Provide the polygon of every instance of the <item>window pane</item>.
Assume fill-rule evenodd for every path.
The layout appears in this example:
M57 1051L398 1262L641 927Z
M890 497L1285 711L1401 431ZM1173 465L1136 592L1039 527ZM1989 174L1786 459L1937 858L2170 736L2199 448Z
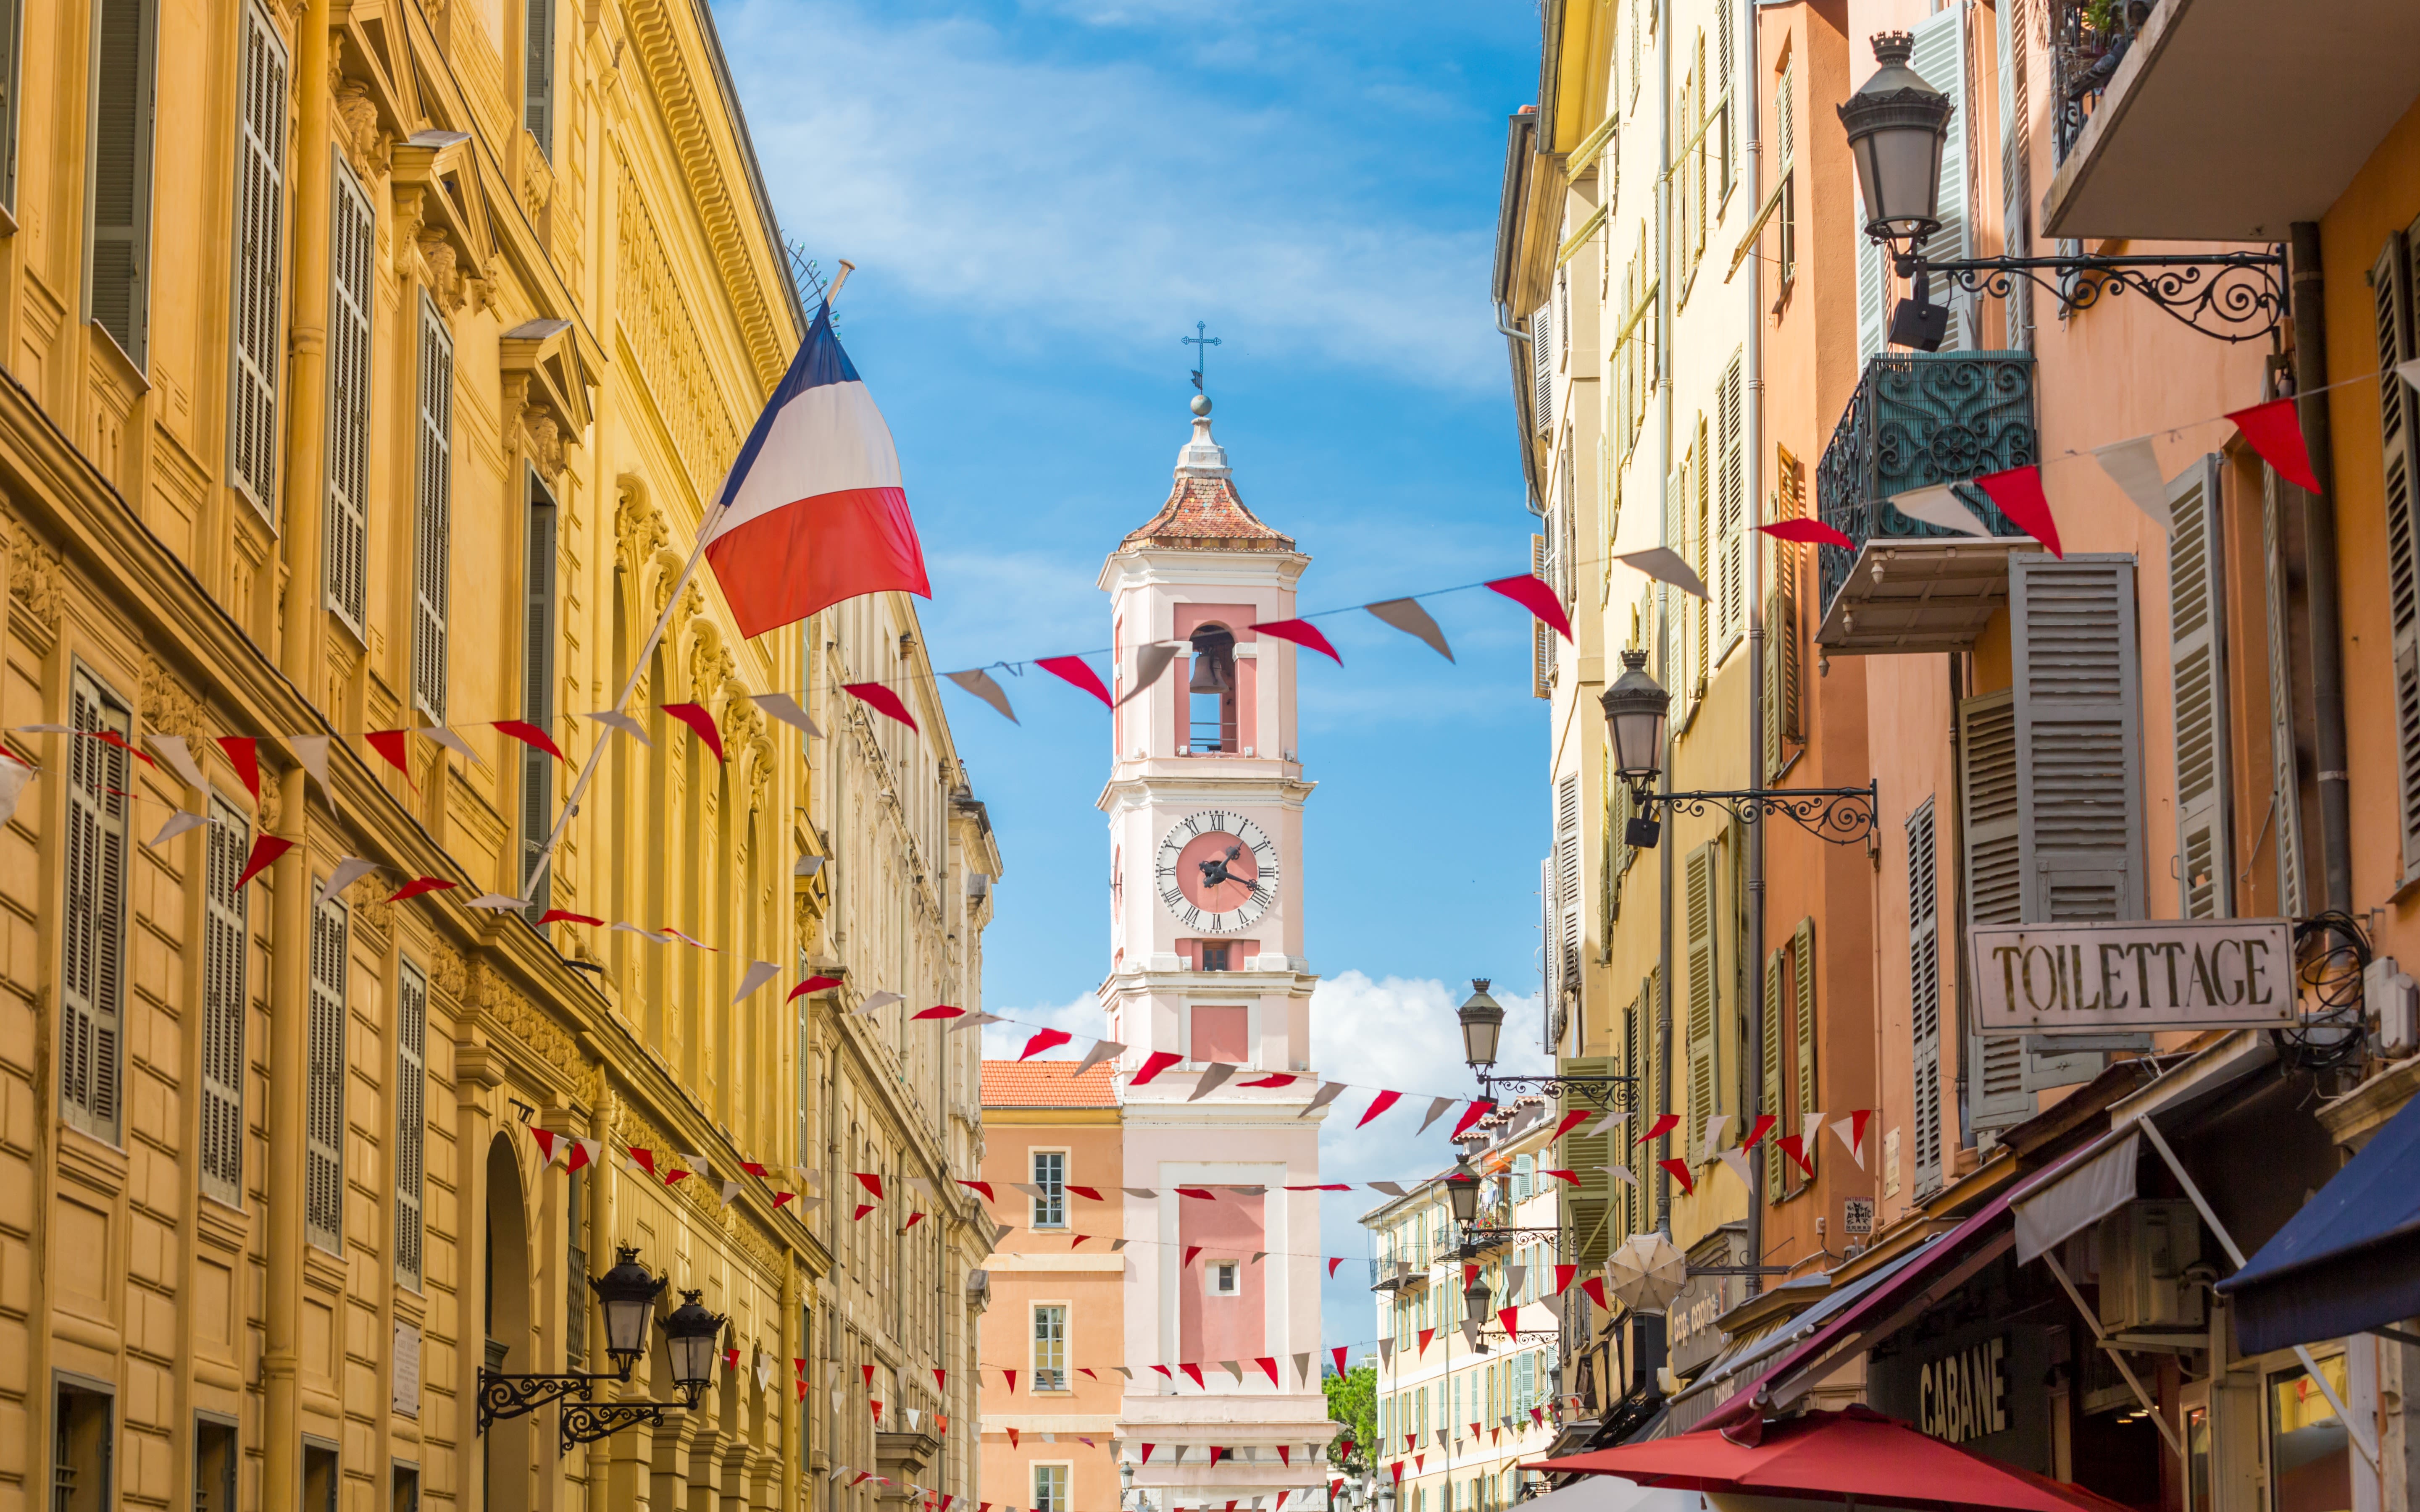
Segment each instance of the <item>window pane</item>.
M2350 1452L2346 1429L2315 1380L2300 1367L2270 1376L2269 1401L2273 1512L2339 1512L2352 1505ZM2328 1385L2341 1400L2348 1387L2344 1356L2339 1354L2319 1362Z
M1032 1184L1039 1190L1032 1199L1032 1226L1037 1227L1062 1227L1066 1222L1064 1185L1067 1155L1062 1151L1034 1151L1032 1156Z
M1037 1305L1032 1310L1032 1356L1033 1386L1036 1391L1058 1391L1066 1389L1066 1308L1062 1305Z

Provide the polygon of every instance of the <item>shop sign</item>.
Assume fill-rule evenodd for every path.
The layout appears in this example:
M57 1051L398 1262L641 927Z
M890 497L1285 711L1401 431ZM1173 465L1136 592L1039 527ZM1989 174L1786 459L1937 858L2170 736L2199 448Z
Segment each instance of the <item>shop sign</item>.
M1859 1237L1870 1236L1873 1231L1875 1211L1873 1199L1852 1197L1844 1199L1842 1231L1845 1236Z
M1979 1030L1986 1035L2097 1033L2132 1030L2290 1026L2298 1017L2289 922L2281 918L2217 920L2153 920L1979 927L1972 934Z
M1919 1372L1917 1426L1924 1433L1947 1443L1958 1443L2006 1431L2009 1426L2004 1365L2009 1339L2003 1335L1978 1342L1922 1365Z
M1718 1319L1741 1300L1736 1294L1735 1277L1693 1274L1669 1304L1666 1314L1670 1369L1678 1375L1687 1375L1713 1359L1730 1342L1730 1335L1715 1325Z

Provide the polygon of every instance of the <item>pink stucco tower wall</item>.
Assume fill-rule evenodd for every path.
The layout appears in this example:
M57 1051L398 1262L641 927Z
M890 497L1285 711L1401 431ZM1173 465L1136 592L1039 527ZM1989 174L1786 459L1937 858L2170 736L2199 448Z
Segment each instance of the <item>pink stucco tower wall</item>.
M1158 1196L1125 1198L1126 1385L1118 1432L1127 1460L1147 1442L1160 1446L1134 1478L1160 1512L1325 1489L1323 1469L1306 1446L1327 1439L1320 1381L1318 1193L1283 1190L1317 1182L1319 1113L1301 1118L1315 1090L1301 868L1302 813L1312 786L1302 775L1295 713L1295 646L1249 626L1293 617L1296 584L1310 559L1245 507L1204 412L1180 453L1169 501L1109 557L1098 582L1110 594L1121 697L1132 689L1140 651L1154 643L1184 642L1171 668L1114 713L1111 773L1098 803L1109 818L1112 870L1109 974L1101 990L1109 1037L1128 1046L1119 1064L1125 1183ZM1192 696L1198 632L1233 634L1222 722L1218 699ZM1241 881L1203 887L1201 864L1240 845L1233 868L1253 872L1267 897L1248 907ZM1186 1057L1140 1087L1131 1078L1159 1051ZM1216 1060L1235 1066L1214 1091L1193 1098ZM1257 1452L1208 1465L1210 1445ZM1180 1365L1199 1365L1208 1388L1196 1389ZM1212 1189L1209 1201L1178 1196L1178 1186ZM1253 1361L1277 1361L1277 1386ZM1241 1364L1239 1383L1219 1362ZM1172 1466L1167 1448L1188 1445ZM1232 1263L1233 1291L1218 1284Z

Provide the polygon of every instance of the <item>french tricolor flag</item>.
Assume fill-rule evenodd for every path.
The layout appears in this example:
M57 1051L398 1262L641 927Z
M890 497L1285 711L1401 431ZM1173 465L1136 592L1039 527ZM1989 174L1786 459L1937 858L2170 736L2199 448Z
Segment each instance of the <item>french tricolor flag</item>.
M820 306L796 358L750 433L723 484L721 513L706 542L706 554L744 636L752 637L799 621L842 599L888 590L932 596L891 432L831 328L829 302Z

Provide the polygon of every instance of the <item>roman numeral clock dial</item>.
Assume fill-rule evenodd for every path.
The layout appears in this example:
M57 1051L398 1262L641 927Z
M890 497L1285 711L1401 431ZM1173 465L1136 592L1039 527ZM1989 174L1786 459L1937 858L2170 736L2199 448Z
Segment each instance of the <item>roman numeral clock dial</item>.
M1258 921L1276 900L1280 880L1279 854L1273 841L1250 819L1226 810L1203 810L1175 823L1160 843L1156 856L1154 885L1167 909L1187 928L1214 933L1236 933Z

